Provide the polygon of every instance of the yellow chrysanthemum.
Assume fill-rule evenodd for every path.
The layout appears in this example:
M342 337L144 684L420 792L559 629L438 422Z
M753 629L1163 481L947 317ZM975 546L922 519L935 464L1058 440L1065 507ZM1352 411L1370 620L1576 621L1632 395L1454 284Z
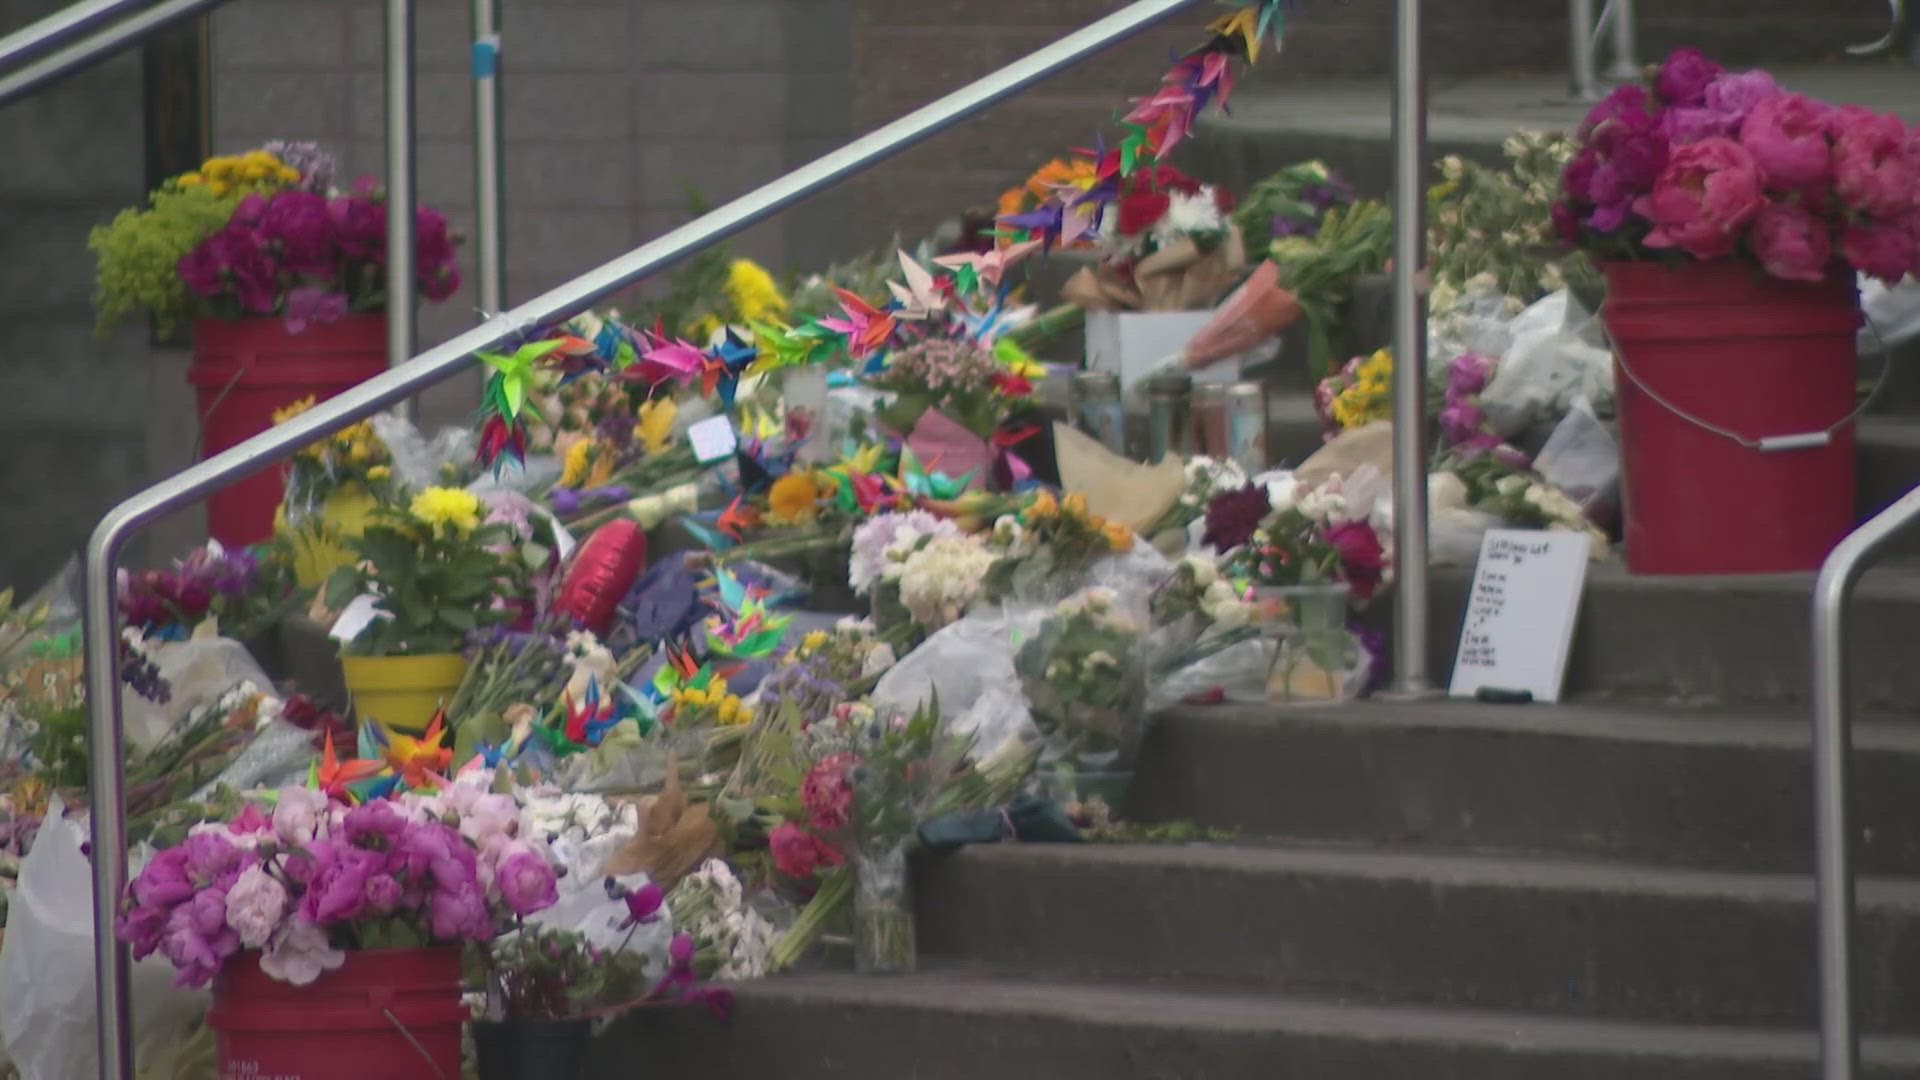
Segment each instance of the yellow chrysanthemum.
M730 263L724 291L735 313L744 321L757 322L783 314L788 310L788 303L770 274L758 264L749 259L736 259Z
M388 465L377 465L368 469L367 474L368 479L374 481L383 481L390 478L392 470Z
M478 497L462 488L430 487L417 494L410 503L409 512L414 518L438 530L444 527L450 532L461 534L469 533L478 527L480 522L480 503Z
M824 647L830 639L830 635L825 630L813 630L803 637L799 650L804 654L809 654L815 652Z
M205 183L205 179L199 172L189 172L176 178L176 184L181 187L192 187L201 185Z
M820 486L809 473L795 470L774 481L769 491L769 509L767 520L774 525L796 525L811 522L816 515L821 494Z
M579 487L587 476L591 446L590 441L583 438L572 443L566 450L563 457L563 470L560 482L561 486L570 488Z

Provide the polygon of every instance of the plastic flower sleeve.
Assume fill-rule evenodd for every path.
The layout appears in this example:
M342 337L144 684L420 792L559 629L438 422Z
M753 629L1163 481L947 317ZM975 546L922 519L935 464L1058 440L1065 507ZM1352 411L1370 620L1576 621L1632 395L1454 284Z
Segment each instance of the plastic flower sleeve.
M1493 379L1481 395L1481 404L1498 434L1515 439L1540 424L1563 414L1575 399L1585 396L1599 412L1610 412L1614 398L1614 360L1600 333L1598 322L1563 290L1534 303L1510 323L1511 340Z
M29 1080L92 1080L98 1073L91 866L83 849L90 832L84 822L65 817L61 799L54 797L31 852L22 862L19 881L9 908L4 947L0 947L0 1034L21 1075ZM132 965L131 983L136 1060L152 1062L168 1052L204 1014L210 1000L208 993L175 988L173 968L155 955Z
M977 754L988 754L1011 739L1038 738L1023 696L1015 690L1020 685L1014 658L1022 643L1038 631L1048 609L1036 606L983 608L938 631L882 675L871 695L876 710L911 711L937 697L943 724L953 734L972 735Z
M1610 524L1616 513L1620 478L1620 449L1610 429L1597 416L1590 402L1584 397L1579 397L1558 424L1535 459L1534 466L1545 481L1565 494L1595 523L1603 527Z
M1083 590L1043 613L1039 629L1021 644L1014 663L1042 742L1041 769L1064 769L1079 773L1121 773L1129 770L1144 729L1147 693L1146 653L1148 618L1144 597L1132 598L1098 587Z
M378 414L372 420L376 435L385 443L392 457L394 478L409 488L423 488L445 483L444 470L449 467L464 468L476 457L478 442L475 432L467 428L447 427L430 439L411 422L389 414Z

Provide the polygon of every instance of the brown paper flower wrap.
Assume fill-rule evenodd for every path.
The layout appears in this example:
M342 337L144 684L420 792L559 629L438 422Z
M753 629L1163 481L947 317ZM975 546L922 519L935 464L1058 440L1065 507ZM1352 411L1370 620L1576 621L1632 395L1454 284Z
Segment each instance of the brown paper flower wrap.
M1190 238L1182 238L1140 259L1127 271L1110 263L1081 269L1062 288L1062 298L1089 311L1125 310L1154 312L1199 310L1211 307L1243 277L1246 264L1244 244L1237 227L1230 227L1222 241L1204 246Z

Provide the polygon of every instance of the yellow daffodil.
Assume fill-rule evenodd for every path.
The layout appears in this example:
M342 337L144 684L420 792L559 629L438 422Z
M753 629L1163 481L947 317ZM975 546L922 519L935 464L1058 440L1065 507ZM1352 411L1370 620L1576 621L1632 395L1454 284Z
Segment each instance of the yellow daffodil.
M451 533L465 535L480 525L480 503L478 497L462 488L430 487L417 494L410 503L409 512L413 517L437 530L444 528Z

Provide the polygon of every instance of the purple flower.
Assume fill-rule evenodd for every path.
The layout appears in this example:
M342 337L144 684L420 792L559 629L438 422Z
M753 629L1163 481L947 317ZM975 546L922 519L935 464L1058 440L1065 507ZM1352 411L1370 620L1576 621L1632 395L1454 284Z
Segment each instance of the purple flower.
M1463 353L1449 364L1447 394L1456 397L1467 397L1481 392L1489 383L1497 367L1497 358L1477 353Z
M186 852L183 847L174 847L156 853L132 884L135 902L142 907L164 908L173 906L191 897L196 887L188 877Z
M302 903L301 912L308 920L323 927L356 919L363 915L367 906L367 878L381 869L382 857L379 853L335 843L323 842L314 853L315 869Z
M258 237L236 214L228 225L205 240L180 261L178 268L183 280L198 295L210 298L231 291L247 312L270 314L278 304L280 289L277 266Z
M262 239L274 245L280 264L288 272L329 278L335 273L339 254L334 241L334 224L329 214L327 202L322 196L307 191L291 190L277 193L268 204L257 227Z
M305 191L324 195L332 185L336 167L335 159L313 142L293 142L281 140L267 142L264 149L301 174L300 188Z
M1481 430L1487 419L1479 405L1470 401L1457 401L1448 404L1442 410L1439 418L1443 433L1449 444L1459 444Z
M342 821L342 829L349 840L357 845L371 841L377 844L390 840L407 829L408 822L388 800L376 800L359 805L348 811Z
M185 870L188 877L198 888L213 887L223 890L232 884L249 860L248 853L216 831L190 834L179 847L185 858Z
M225 894L207 889L196 895L191 902L176 907L168 918L159 949L178 969L174 984L184 987L201 987L211 981L225 959L240 950L239 934L226 925Z
M439 301L447 299L458 289L461 279L455 260L454 247L445 217L429 207L419 206L416 210L416 273L419 290L430 300Z
M285 323L288 333L297 335L304 332L309 325L335 323L348 313L348 301L344 293L317 286L300 286L289 291L286 304Z
M1658 72L1655 81L1656 92L1669 105L1683 105L1695 103L1703 97L1708 87L1725 69L1696 48L1678 48L1665 60Z
M389 874L376 874L366 879L366 900L371 913L377 916L389 915L399 907L403 891L400 882Z
M609 892L618 894L624 901L628 910L628 916L622 927L629 927L655 921L665 900L665 892L661 886L650 881L636 890L620 890L611 877L608 883Z
M1273 509L1267 487L1250 482L1243 488L1218 494L1207 506L1204 517L1205 527L1202 542L1222 552L1247 544L1260 523Z
M1738 133L1747 116L1760 102L1783 93L1771 75L1762 70L1736 74L1724 74L1713 80L1705 90L1703 104L1669 109L1662 121L1662 130L1674 145L1688 144L1712 137L1732 137Z

